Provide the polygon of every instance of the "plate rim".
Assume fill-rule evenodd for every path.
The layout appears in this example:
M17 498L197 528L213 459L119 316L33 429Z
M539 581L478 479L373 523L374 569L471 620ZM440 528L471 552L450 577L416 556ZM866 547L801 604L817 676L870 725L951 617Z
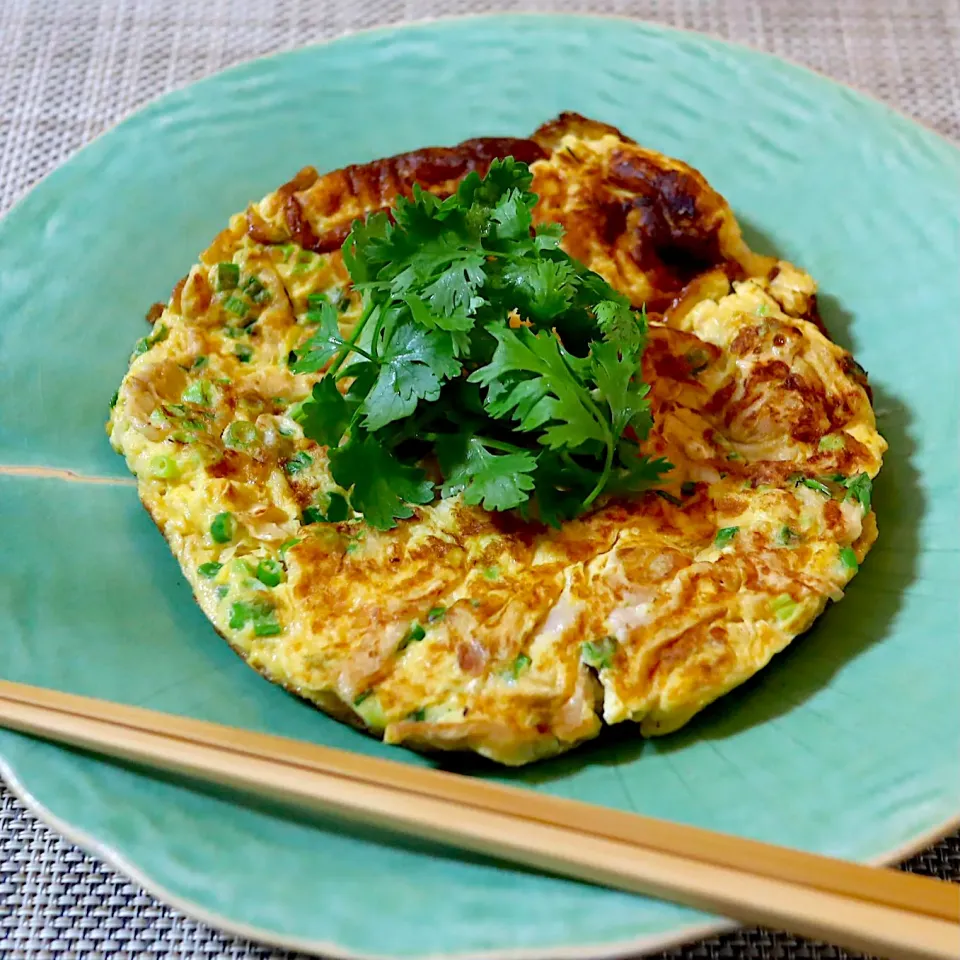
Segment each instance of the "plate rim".
M34 192L102 138L158 107L164 100L223 77L255 68L258 64L288 56L302 55L345 41L380 34L385 35L428 27L445 27L473 21L508 21L625 22L654 34L692 38L801 71L820 82L844 89L886 113L890 121L911 126L913 130L950 148L960 162L960 142L866 90L832 76L812 66L739 40L732 40L699 30L619 13L518 10L442 15L349 29L309 43L286 47L246 59L195 79L185 81L147 99L88 140L18 194L0 218L0 223L20 207ZM129 879L166 906L213 929L260 944L340 960L396 960L395 955L357 952L334 942L289 936L232 920L167 890L107 843L49 810L22 782L5 756L0 752L0 779L26 810L49 829ZM613 960L628 956L643 956L743 928L739 922L721 919L678 927L674 931L590 945L513 948L424 954L419 960ZM933 845L960 828L960 808L955 814L893 849L861 862L879 867L897 863ZM1 464L0 476L9 468L15 465Z
M912 125L927 135L931 135L956 151L960 160L960 139L955 139L863 88L835 77L815 67L778 53L773 53L745 41L728 39L705 31L618 13L517 10L442 15L344 30L334 35L297 46L285 47L231 64L206 75L177 84L145 100L75 149L33 183L21 190L0 217L0 223L50 177L102 138L154 106L163 99L230 73L248 68L254 64L331 45L351 38L373 34L397 32L425 26L443 26L466 21L524 19L583 21L619 21L670 34L693 37L783 64L812 75L821 81L844 88L886 111L898 120Z
M138 885L161 903L216 930L266 945L338 960L397 960L393 955L353 951L333 942L290 937L232 920L171 892L142 872L108 844L54 814L26 789L4 757L0 754L0 778L26 809L47 827ZM444 952L424 955L419 960L610 960L630 956L639 957L740 929L743 925L735 921L719 919L708 923L680 927L669 933L648 935L596 945L539 948L499 949L456 953ZM881 867L902 861L936 843L960 828L960 812L935 827L892 850L864 861L867 865Z

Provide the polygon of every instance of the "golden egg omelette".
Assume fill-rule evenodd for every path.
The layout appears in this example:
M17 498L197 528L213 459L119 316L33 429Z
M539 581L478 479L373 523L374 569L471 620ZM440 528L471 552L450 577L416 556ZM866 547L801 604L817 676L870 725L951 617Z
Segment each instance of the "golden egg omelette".
M761 669L843 592L878 535L869 493L886 445L876 428L866 376L851 355L831 341L818 315L814 280L799 268L749 250L727 202L690 166L642 147L607 125L566 113L525 139L477 139L449 148L429 148L321 176L311 167L231 220L164 304L150 308L151 331L138 343L112 409L107 432L137 478L140 498L173 550L206 616L252 668L330 714L393 743L425 750L472 750L503 764L522 764L561 752L598 735L604 724L634 721L644 736L668 733ZM335 486L324 449L306 438L293 414L322 374L293 374L286 361L311 334L309 302L333 302L345 337L359 317L360 295L352 289L339 250L354 220L412 193L413 185L448 196L466 174L506 155L531 165L539 220L564 225L563 247L648 312L649 332L642 364L655 423L643 450L674 464L655 490L599 501L589 513L556 529L464 504L460 496L434 500L389 531L374 530L355 517L327 518Z

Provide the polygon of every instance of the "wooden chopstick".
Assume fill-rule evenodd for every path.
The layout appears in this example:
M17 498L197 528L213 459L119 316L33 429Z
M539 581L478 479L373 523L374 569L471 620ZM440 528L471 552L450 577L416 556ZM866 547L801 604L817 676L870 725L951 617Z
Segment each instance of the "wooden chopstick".
M447 773L60 692L0 680L0 725L109 755L274 798L297 807L323 811L579 879L677 901L747 922L783 928L854 949L895 958L960 958L960 886L896 871L869 867Z

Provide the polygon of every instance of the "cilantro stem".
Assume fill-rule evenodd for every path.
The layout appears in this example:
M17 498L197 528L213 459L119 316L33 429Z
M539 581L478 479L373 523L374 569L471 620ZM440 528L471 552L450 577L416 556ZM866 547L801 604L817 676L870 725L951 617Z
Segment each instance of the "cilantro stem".
M373 359L369 354L357 348L356 344L365 325L373 311L375 306L371 298L366 304L364 310L348 340L344 344L327 371L326 376L334 376L351 352L359 352L368 359Z
M486 436L477 436L476 439L480 441L483 445L492 449L500 450L504 452L513 453L524 453L528 451L525 448L515 445L496 440Z
M582 506L585 508L589 506L603 490L609 478L612 468L612 464L614 452L614 442L609 437L611 431L607 430L608 438L607 445L607 449L603 471L600 478L594 488L584 501Z
M595 472L582 466L575 461L569 452L565 451L561 453L561 460L574 471L585 477L593 478Z
M366 351L355 344L352 344L351 349L352 352L359 354L369 361L376 362L376 357L372 355Z
M611 472L616 441L610 424L599 407L590 395L589 391L585 388L579 398L582 404L590 413L603 430L607 447L604 468L600 478L591 492L583 502L583 508L588 507L602 491L608 481ZM580 380L561 349L560 357L574 379L580 383Z
M378 315L373 334L371 338L371 345L375 355L368 358L376 362L378 352L377 344L382 327L385 314L385 311L381 309L378 313Z
M452 197L443 200L417 187L412 200L399 197L390 217L382 211L354 224L342 251L356 297L363 297L358 317L347 338L332 324L327 299L307 304L326 311L309 348L313 361L299 361L295 350L289 363L308 372L325 359L331 383L354 381L345 398L333 398L341 440L333 476L350 493L352 509L374 527L387 530L435 496L435 484L420 467L431 454L444 461L444 490L469 490L470 501L488 510L508 510L532 501L535 514L555 526L589 508L601 494L637 492L670 466L638 454L636 462L619 443L626 422L637 422L638 444L645 439L649 414L638 363L644 347L646 311L632 312L627 298L558 247L563 230L559 223L533 228L533 174L511 158L493 161L486 177L468 176ZM499 334L514 309L522 316L557 319L556 328ZM846 483L838 496L856 497L869 509L869 487L861 480L856 489ZM319 394L300 405L316 417L330 415ZM492 405L488 394L495 380L501 388ZM546 401L529 420L530 403ZM201 404L193 416L211 416Z

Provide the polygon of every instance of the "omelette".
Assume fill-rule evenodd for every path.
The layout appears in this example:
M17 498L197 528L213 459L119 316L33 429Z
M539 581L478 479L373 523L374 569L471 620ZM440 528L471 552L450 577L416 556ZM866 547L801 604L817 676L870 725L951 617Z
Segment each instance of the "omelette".
M762 668L842 595L878 535L869 491L887 445L877 431L866 374L847 351L832 342L818 314L815 281L798 266L750 251L728 203L689 165L640 146L610 126L565 113L526 139L489 138L417 151L320 175L311 167L231 220L163 303L154 305L112 407L107 433L137 479L140 497L177 558L205 615L249 666L338 719L415 750L472 750L502 764L519 765L563 752L599 734L606 723L634 722L643 737L669 733ZM348 337L361 312L361 295L352 287L340 250L353 222L420 188L448 197L465 175L508 155L531 166L538 222L563 224L562 247L646 311L650 326L642 363L654 421L644 451L673 465L652 490L600 498L585 514L554 529L509 512L488 512L456 495L432 500L390 530L376 530L346 508L336 517L331 505L347 503L328 466L328 450L305 437L296 412L323 373L295 374L287 360L310 336L310 305L319 299L336 307L341 336Z

